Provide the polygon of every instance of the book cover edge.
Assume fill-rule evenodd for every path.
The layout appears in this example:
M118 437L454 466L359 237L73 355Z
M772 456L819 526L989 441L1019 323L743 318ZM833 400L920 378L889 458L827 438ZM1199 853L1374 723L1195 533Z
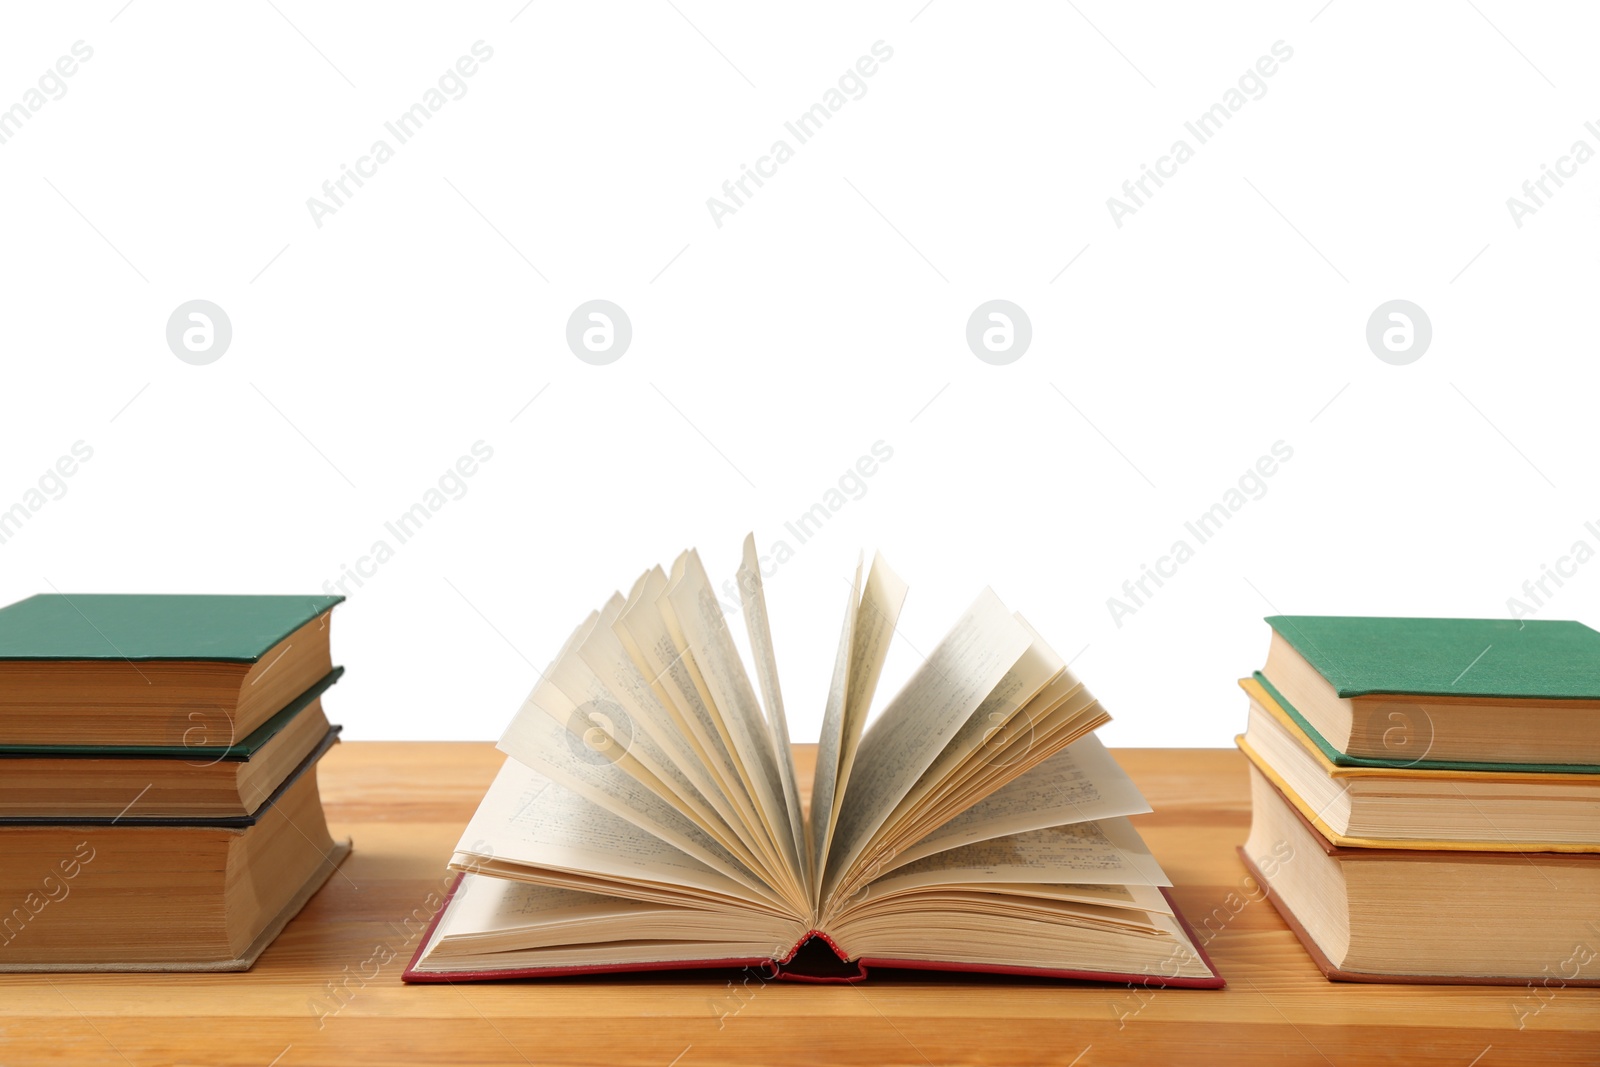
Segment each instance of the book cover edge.
M1459 696L1593 704L1600 703L1600 694L1582 696L1541 694L1533 693L1512 695L1463 689L1410 691L1334 684L1317 661L1324 658L1309 637L1304 638L1311 646L1310 651L1277 623L1284 622L1292 629L1296 627L1296 620L1313 619L1370 620L1426 622L1468 622L1505 623L1517 620L1501 619L1436 618L1393 616L1320 616L1279 614L1262 618L1272 630L1283 637L1306 662L1332 686L1339 697L1345 699L1375 696L1424 697ZM1539 626L1554 624L1576 625L1600 638L1600 632L1577 620L1522 620L1524 624Z
M329 601L324 607L314 611L286 631L275 637L261 652L247 656L127 655L120 653L89 656L73 655L22 656L0 652L0 662L23 663L35 662L42 663L95 662L105 660L121 660L138 663L179 662L214 663L245 665L258 663L267 652L316 619L327 615L347 598L343 595L316 594L313 599ZM12 607L36 599L48 597L67 597L67 594L35 594L6 607ZM130 597L151 597L173 594L124 594ZM299 599L296 595L262 594L260 596L281 596L286 599ZM237 594L248 597L253 594Z

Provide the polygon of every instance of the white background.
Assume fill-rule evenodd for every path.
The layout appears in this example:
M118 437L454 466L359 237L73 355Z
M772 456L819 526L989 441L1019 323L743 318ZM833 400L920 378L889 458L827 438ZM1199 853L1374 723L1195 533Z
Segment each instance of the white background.
M719 4L703 0L419 6L110 2L7 9L0 38L0 108L16 103L80 39L94 56L0 148L4 370L0 510L15 504L80 439L94 455L0 550L0 601L44 591L316 592L355 562L479 440L494 457L335 613L335 655L350 671L327 704L350 738L494 738L574 624L645 567L698 545L715 577L731 574L746 530L797 552L767 583L796 738L814 736L850 571L860 549L881 549L913 588L885 693L986 583L1049 638L1117 718L1101 735L1116 745L1226 745L1243 721L1235 679L1261 663L1271 612L1493 616L1600 519L1592 480L1598 160L1516 227L1505 202L1600 120L1595 14L1576 4L1445 3L1150 4ZM881 39L894 56L747 204L716 227L705 205ZM319 229L306 205L481 39L494 58ZM1106 601L1162 554L1278 440L1294 457L1137 612L1114 622ZM590 298L615 300L632 317L633 346L609 367L581 363L564 344L566 318ZM1014 300L1032 318L1032 347L1008 367L980 363L964 342L967 316L991 298ZM220 361L191 367L167 350L167 316L196 297L225 308L235 336ZM1420 361L1389 366L1366 347L1367 316L1395 297L1425 308L1435 337ZM805 545L784 530L880 439L894 457ZM1279 40L1294 54L1206 145L1184 132ZM1183 136L1196 155L1119 229L1105 202ZM1578 568L1538 617L1595 618L1600 562Z

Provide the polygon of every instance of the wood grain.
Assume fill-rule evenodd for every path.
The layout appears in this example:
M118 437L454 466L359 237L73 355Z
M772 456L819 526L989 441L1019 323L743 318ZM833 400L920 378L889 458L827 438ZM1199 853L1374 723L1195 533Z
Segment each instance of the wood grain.
M398 980L435 896L448 881L443 864L502 759L488 743L353 743L334 749L321 769L323 792L334 834L354 837L355 853L247 975L9 976L0 978L0 1064L200 1064L293 1067L314 1064L603 1064L688 1067L714 1063L848 1064L1269 1064L1600 1064L1600 990L1343 985L1326 983L1269 905L1252 890L1233 848L1246 837L1249 815L1245 761L1233 750L1122 750L1114 753L1157 810L1135 822L1177 886L1175 895L1231 986L1225 991L1156 990L938 975L874 976L865 986L805 986L728 973L408 987Z

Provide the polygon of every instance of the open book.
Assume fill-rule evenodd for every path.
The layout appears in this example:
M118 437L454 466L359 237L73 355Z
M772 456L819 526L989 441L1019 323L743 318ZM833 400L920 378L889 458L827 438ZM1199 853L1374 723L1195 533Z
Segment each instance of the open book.
M759 966L782 977L850 981L872 966L1007 972L1209 987L1222 985L1163 888L1170 884L1125 817L1151 809L1091 732L1109 717L1044 640L986 589L868 726L868 714L907 590L880 557L852 582L809 791L791 750L754 541L746 539L738 584L755 677L751 680L707 573L693 550L647 573L576 628L499 742L508 759L461 838L450 865L462 873L404 976L409 982L720 966Z

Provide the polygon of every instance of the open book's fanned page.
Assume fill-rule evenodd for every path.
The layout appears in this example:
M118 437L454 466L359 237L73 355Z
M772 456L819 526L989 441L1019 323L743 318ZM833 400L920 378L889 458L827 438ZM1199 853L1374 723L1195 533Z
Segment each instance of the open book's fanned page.
M859 563L829 696L812 793L813 863L813 902L820 905L829 853L835 836L872 701L908 588L880 556L876 556L863 590L861 586Z
M1018 778L966 810L914 844L896 853L881 869L886 872L935 853L989 839L1050 827L1150 812L1149 804L1095 736L1091 735L1076 742L1041 764L1034 772Z
M879 555L847 579L848 598L813 768L791 748L759 557L749 538L737 572L738 604L722 601L697 552L684 552L669 569L653 568L583 621L540 678L499 744L508 757L449 861L461 873L403 976L413 982L716 967L759 967L767 975L806 981L860 981L873 968L945 969L1198 987L1223 985L1167 892L1170 881L1126 817L1151 810L1138 789L1090 732L1109 716L1032 626L985 589L867 725L908 589ZM725 611L743 612L754 675L734 643Z
M804 820L791 739L778 679L777 665L762 582L760 561L752 534L744 542L743 558L737 579L746 626L766 714L767 740L779 773L791 835L804 862L803 880L809 886L814 866L810 852L809 830Z
M840 764L846 733L844 720L847 697L851 652L858 623L862 565L858 560L854 579L851 583L844 620L826 699L815 762L809 814L809 830L812 846L813 906L821 900L823 866L833 836L838 795Z
M950 740L1033 642L1030 633L1015 621L992 591L986 590L922 663L899 694L891 700L863 742L857 760L872 773L864 774L840 811L838 827L824 865L824 891L831 891L871 837Z
M763 842L778 861L773 870L799 891L800 847L793 833L777 763L771 749L770 734L754 690L727 627L723 611L697 553L690 551L679 560L662 609L684 654L681 660L694 682L702 704L716 712L713 717L733 761L741 784L754 805Z

